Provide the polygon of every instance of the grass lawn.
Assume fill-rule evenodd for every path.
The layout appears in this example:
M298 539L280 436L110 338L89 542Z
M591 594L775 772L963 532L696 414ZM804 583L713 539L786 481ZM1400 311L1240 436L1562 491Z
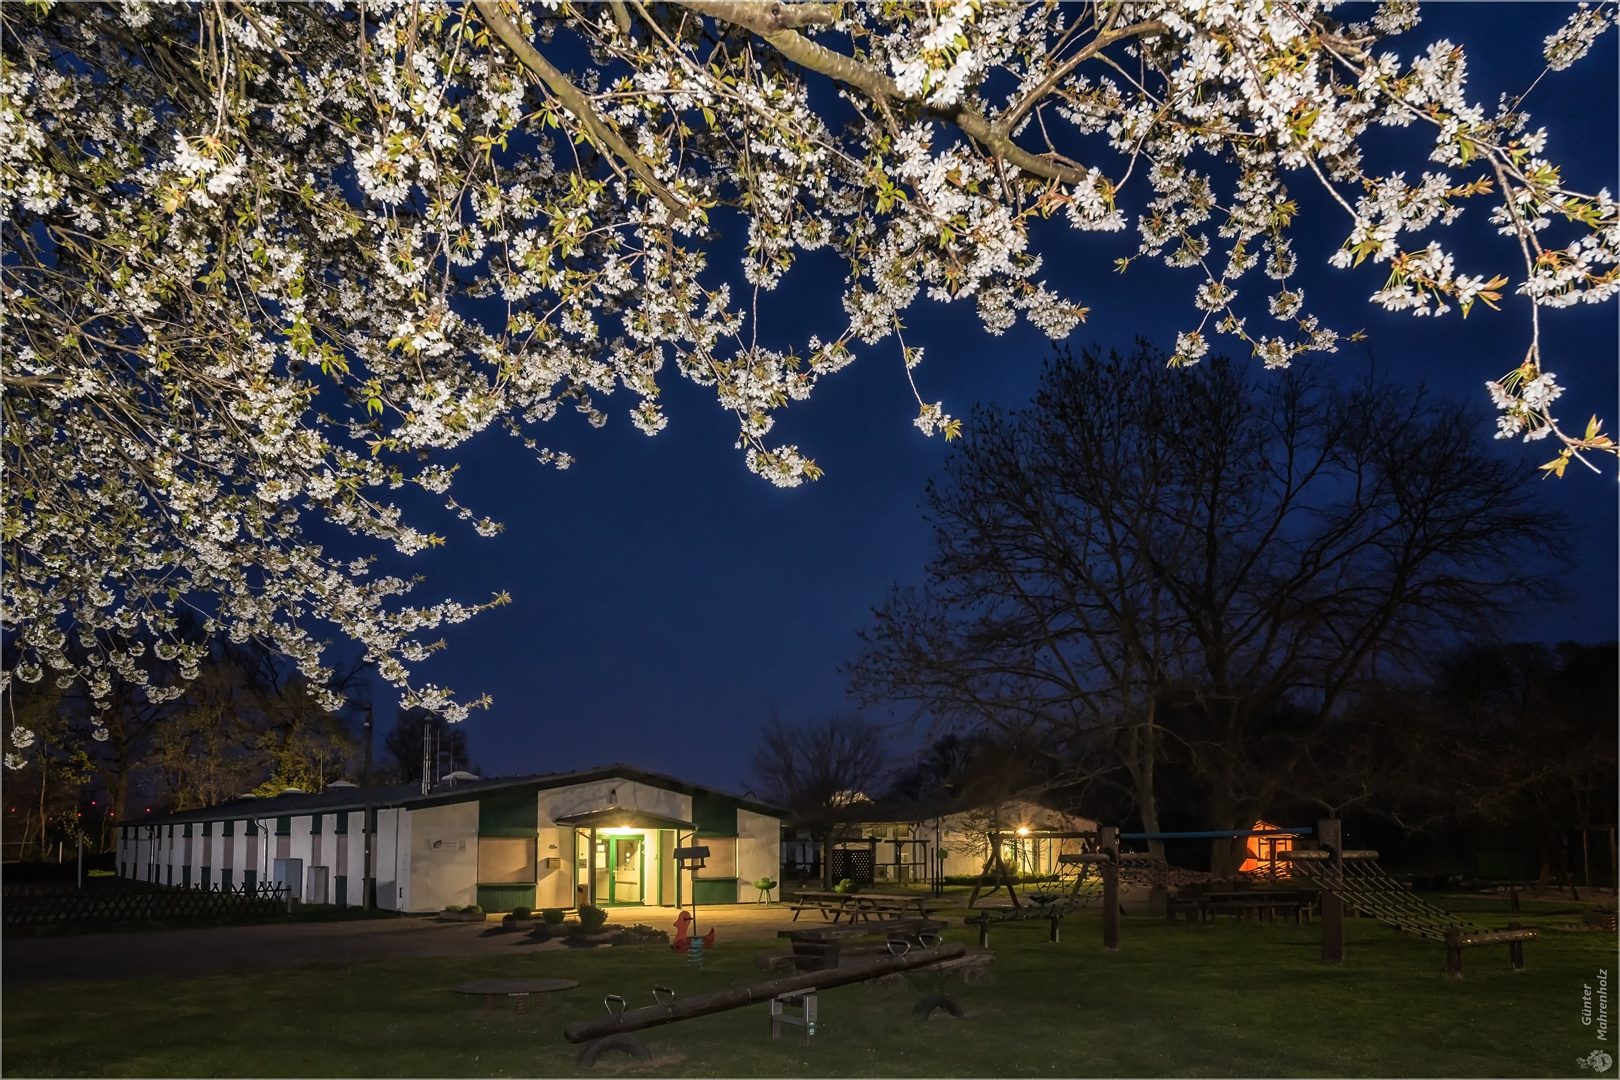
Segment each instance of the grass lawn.
M1294 1076L1565 1076L1582 1074L1576 1059L1603 1045L1580 1021L1582 986L1616 964L1614 935L1560 929L1580 921L1575 909L1529 903L1518 918L1544 935L1526 945L1527 972L1512 974L1505 946L1466 950L1464 980L1446 981L1440 944L1401 937L1369 920L1350 921L1348 963L1337 969L1319 964L1317 927L1167 924L1144 915L1124 918L1124 949L1111 955L1100 949L1100 917L1091 911L1065 920L1063 943L1048 945L1044 921L993 931L993 980L976 986L912 975L906 988L843 987L821 994L817 1043L771 1039L763 1004L645 1031L651 1063L609 1053L594 1073L633 1076ZM650 986L662 982L684 996L761 979L750 958L768 942L717 946L699 971L664 947L529 952L509 958L428 959L217 977L15 987L5 990L3 1032L6 1076L578 1076L562 1027L571 1020L602 1015L604 993L621 993L633 1007L651 1003ZM452 996L447 988L473 978L545 974L577 979L582 986L517 1022L504 1002L492 1017L480 1014L478 999ZM920 994L937 987L955 995L966 1016L918 1022L909 1010ZM1486 898L1447 898L1452 907L1499 926L1506 904ZM972 929L963 927L949 936L971 944Z

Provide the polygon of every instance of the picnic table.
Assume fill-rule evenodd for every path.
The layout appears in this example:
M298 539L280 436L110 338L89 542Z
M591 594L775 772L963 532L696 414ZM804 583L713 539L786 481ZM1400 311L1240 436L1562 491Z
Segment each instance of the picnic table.
M843 892L834 890L800 890L793 908L793 922L805 910L818 910L824 919L838 922L847 915L851 923L858 919L863 921L897 919L911 917L926 918L932 897L903 893Z
M453 988L452 992L459 994L483 996L485 1013L493 1012L494 997L500 996L516 998L514 1019L522 1016L528 998L532 995L537 997L536 1005L537 1011L545 1007L547 994L572 989L579 985L577 981L559 978L504 978L474 981Z

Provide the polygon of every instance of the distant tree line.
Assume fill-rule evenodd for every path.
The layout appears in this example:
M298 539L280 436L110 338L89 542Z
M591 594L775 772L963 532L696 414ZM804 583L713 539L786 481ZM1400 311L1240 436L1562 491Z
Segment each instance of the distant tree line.
M63 689L46 680L33 684L12 681L3 700L9 768L6 775L4 829L7 859L38 857L61 842L71 849L82 829L89 850L107 850L112 842L112 823L130 818L139 806L181 810L211 806L249 794L269 797L289 788L318 793L337 780L362 781L364 722L371 695L365 666L352 663L324 684L343 703L337 711L328 711L305 677L274 649L252 639L241 644L215 638L195 671L183 673L150 642L130 671L110 673L110 707L99 712L76 684ZM421 778L425 727L428 731L434 776L471 767L465 731L422 709L404 710L375 743L374 783L414 782ZM105 730L105 738L92 738L93 726Z

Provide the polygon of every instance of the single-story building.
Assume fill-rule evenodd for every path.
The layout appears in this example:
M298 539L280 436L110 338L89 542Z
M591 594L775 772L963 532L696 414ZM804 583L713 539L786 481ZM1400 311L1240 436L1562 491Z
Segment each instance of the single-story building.
M859 882L931 883L943 877L980 876L993 859L991 836L995 837L1004 867L1025 877L1060 874L1059 855L1080 853L1086 837L1096 834L1097 822L1051 809L1026 800L1008 798L965 808L930 807L859 800L850 805L851 816L859 814L863 819L838 826L829 841L832 879L848 877ZM821 876L821 842L801 832L783 838L783 880Z
M375 835L373 859L377 907L408 912L427 912L477 903L487 911L555 907L734 903L756 897L751 881L779 872L781 810L758 802L625 765L564 774L488 779L465 776L426 792L419 784L378 786L370 793ZM319 793L287 792L272 798L247 797L217 806L119 825L118 872L123 877L179 887L234 890L276 883L306 903L363 905L365 791L342 782ZM673 851L695 843L710 849L701 869L679 869Z

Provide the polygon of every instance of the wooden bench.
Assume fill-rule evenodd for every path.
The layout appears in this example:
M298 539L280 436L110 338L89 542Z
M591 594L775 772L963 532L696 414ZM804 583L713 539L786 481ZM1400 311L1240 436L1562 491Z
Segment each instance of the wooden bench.
M1317 902L1315 893L1299 891L1267 890L1240 890L1223 892L1197 891L1169 897L1166 903L1166 920L1173 922L1178 914L1184 914L1189 922L1201 922L1218 915L1228 914L1246 921L1257 918L1263 921L1273 921L1279 911L1288 914L1296 925L1307 919Z
M1465 933L1455 926L1448 929L1445 936L1446 952L1446 975L1451 978L1462 978L1462 948L1506 943L1509 947L1509 957L1511 969L1519 973L1524 970L1523 942L1538 937L1537 931L1523 929L1516 923L1511 923L1506 931Z
M837 967L846 958L891 954L890 942L904 940L912 947L924 945L923 935L932 935L936 943L938 931L946 924L933 920L921 918L886 920L874 925L843 924L838 926L826 925L778 931L778 937L789 940L792 950L792 963L798 970L805 971ZM783 957L756 958L756 965L768 969L785 965ZM857 939L882 935L886 940L865 942Z

